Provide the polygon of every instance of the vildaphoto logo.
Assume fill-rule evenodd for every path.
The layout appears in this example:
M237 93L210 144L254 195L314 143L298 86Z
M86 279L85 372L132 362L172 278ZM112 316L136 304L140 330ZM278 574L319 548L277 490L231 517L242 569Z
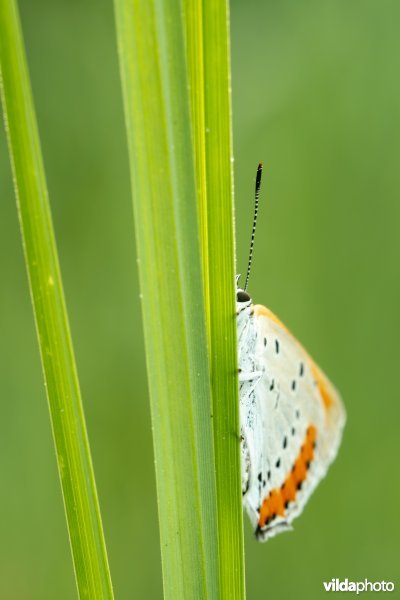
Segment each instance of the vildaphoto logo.
M347 578L343 580L333 578L330 582L323 582L324 587L326 592L354 592L357 594L368 591L379 592L392 592L395 588L394 583L389 581L384 581L370 582L367 578L363 581L349 581Z

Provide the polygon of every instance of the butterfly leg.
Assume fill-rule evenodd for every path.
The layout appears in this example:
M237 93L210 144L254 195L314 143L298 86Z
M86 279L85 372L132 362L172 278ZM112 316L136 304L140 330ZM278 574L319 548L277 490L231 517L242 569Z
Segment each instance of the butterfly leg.
M240 442L241 457L242 491L242 497L246 494L249 488L250 482L250 456L249 451L243 429L241 429Z
M243 371L239 368L239 381L240 383L245 382L253 382L258 383L258 382L261 378L263 374L263 371Z

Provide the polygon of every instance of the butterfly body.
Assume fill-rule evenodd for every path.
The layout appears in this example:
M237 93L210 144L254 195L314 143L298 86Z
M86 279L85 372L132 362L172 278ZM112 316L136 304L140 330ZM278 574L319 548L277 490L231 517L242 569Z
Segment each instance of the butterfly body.
M246 292L237 288L237 320L239 364L241 441L242 483L243 503L255 528L257 538L263 541L282 531L290 529L294 518L301 513L310 495L326 472L337 453L345 420L345 411L337 391L299 343L271 311L260 305L254 305Z

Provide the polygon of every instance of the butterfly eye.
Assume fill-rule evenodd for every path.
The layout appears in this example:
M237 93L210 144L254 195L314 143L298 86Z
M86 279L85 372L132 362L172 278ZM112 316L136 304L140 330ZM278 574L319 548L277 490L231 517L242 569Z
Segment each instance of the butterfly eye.
M247 302L251 301L251 299L248 293L242 290L239 290L237 293L237 302L243 303L241 302Z

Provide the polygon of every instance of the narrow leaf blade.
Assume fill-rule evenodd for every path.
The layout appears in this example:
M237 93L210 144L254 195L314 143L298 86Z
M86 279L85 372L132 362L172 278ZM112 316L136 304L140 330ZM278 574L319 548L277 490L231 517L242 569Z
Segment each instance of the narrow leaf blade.
M0 0L0 62L2 85L2 99L15 185L22 238L38 337L52 426L77 585L80 598L113 600L113 593L90 452L74 357L51 217L43 163L17 7L15 0Z
M115 0L118 44L129 150L137 246L155 454L164 590L165 598L219 598L218 550L210 377L208 360L200 252L197 199L194 175L194 157L192 144L181 4L180 0Z
M218 518L220 598L241 600L245 597L242 507L239 445L239 411L235 306L235 266L231 114L229 27L229 6L227 0L185 0L187 61L190 83L193 136L196 153L196 180L199 198L204 285L211 365Z

